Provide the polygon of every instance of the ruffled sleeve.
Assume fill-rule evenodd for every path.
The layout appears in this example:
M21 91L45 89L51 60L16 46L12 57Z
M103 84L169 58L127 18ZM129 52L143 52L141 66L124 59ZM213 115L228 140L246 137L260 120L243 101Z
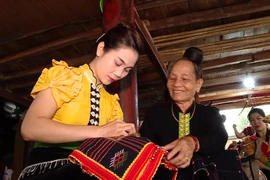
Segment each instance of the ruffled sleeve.
M64 103L68 102L78 95L82 87L82 74L79 68L69 67L67 63L63 61L60 61L52 60L53 67L49 68L50 69L45 68L42 72L31 93L31 97L35 98L38 93L39 92L48 88L50 88L53 96L56 102L58 107L59 107Z
M112 120L119 119L123 120L124 116L123 118L123 112L121 107L119 103L120 98L119 97L116 93L115 95L112 95L112 108L113 106L112 117L110 119Z

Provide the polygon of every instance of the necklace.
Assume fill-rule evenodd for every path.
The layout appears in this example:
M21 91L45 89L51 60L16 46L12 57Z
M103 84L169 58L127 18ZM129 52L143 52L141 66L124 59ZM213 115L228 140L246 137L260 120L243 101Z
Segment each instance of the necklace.
M171 107L171 112L174 118L178 123L180 121L175 117L173 109L173 101ZM191 116L188 120L188 121L192 119L196 109L196 103L194 103L194 108Z

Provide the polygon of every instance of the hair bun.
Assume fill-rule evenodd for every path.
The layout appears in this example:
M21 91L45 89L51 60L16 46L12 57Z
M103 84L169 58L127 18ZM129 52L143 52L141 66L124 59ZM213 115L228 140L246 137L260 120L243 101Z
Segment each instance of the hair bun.
M196 64L200 65L202 63L203 57L203 53L201 49L196 47L191 47L187 49L186 50L183 56L184 57L188 59Z

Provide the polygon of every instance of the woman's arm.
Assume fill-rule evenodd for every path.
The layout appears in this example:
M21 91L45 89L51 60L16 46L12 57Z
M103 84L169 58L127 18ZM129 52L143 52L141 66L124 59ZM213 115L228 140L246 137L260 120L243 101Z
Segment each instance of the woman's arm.
M269 171L270 171L270 167L267 166L260 161L258 159L257 162L259 166L260 169L265 169Z
M51 93L51 91L49 88L39 92L29 108L22 123L21 132L24 139L30 141L37 141L49 143L63 143L68 142L81 141L93 137L104 137L121 136L125 136L130 134L135 133L135 129L134 125L130 123L126 123L120 120L114 121L106 125L98 127L99 126L91 126L71 125L63 124L52 120L52 118L57 109L57 105Z
M242 131L240 134L236 128L236 126L234 123L233 126L234 132L236 137L240 139L246 136Z

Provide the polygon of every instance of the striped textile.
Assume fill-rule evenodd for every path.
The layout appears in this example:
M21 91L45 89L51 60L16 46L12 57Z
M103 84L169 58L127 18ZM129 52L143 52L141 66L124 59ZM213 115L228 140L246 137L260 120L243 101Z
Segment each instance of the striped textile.
M89 139L85 141L80 145L78 149L74 150L69 156L69 160L73 163L80 165L84 172L103 180L105 179L116 180L121 179L125 180L140 179L144 180L147 179L152 179L159 165L162 164L167 168L171 170L175 171L175 175L172 179L176 179L177 173L177 168L167 163L166 158L167 152L155 144L151 142L147 139L142 137L129 136L121 138L95 138Z

